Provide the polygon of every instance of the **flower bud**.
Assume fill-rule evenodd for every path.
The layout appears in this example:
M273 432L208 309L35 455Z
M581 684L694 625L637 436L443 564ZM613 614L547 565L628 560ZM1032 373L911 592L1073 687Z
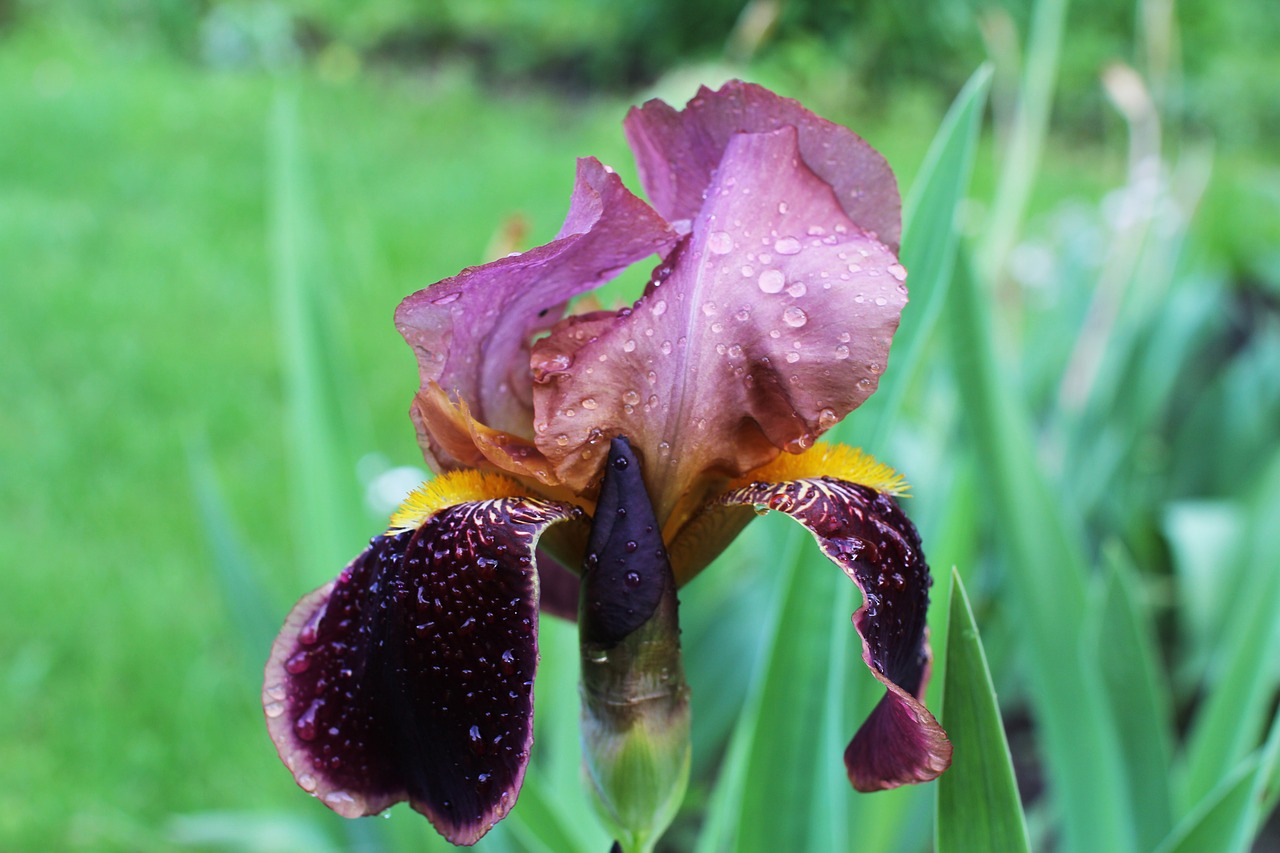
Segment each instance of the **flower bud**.
M675 581L637 461L625 438L615 438L612 445L594 520L582 577L579 619L582 677L582 733L586 768L603 816L626 852L649 850L674 817L686 790L690 759L690 715L679 644L678 606Z

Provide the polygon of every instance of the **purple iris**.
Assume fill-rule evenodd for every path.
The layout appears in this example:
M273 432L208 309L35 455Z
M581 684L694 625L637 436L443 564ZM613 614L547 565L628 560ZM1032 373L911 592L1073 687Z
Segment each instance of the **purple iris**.
M267 663L263 700L271 737L299 784L345 817L369 815L406 800L453 843L472 844L513 807L530 757L539 601L578 602L583 642L624 651L611 674L593 675L584 660L584 698L599 684L627 685L645 678L650 644L678 664L675 589L694 578L761 509L781 511L809 528L826 555L861 588L865 604L853 615L866 662L887 693L845 750L849 777L856 789L869 791L933 779L950 764L951 744L921 700L931 665L925 620L930 580L917 533L896 502L903 480L858 450L814 442L876 390L907 295L898 249L900 206L895 179L883 158L855 134L757 86L738 82L701 92L680 112L657 100L631 111L624 125L650 205L630 193L612 171L592 158L580 159L568 216L557 238L546 245L464 271L406 298L395 323L417 356L422 381L411 410L425 458L440 475L412 495L382 534L330 584L303 598L290 614ZM569 301L655 254L660 259L643 294L630 308L565 315ZM683 676L670 677L661 714L688 719Z

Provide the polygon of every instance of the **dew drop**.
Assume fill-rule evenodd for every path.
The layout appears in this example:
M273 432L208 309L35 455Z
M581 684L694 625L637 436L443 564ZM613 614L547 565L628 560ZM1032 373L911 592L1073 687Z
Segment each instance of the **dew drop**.
M432 304L439 305L447 305L457 301L461 295L461 291L455 291L431 300Z
M708 238L707 245L708 251L714 254L721 255L727 254L733 250L733 239L729 233L722 231L717 231L710 234Z
M308 653L304 650L297 653L287 660L285 667L286 671L295 675L305 672L310 667L310 661Z
M795 237L784 237L777 240L774 245L774 250L781 255L794 255L799 253L802 248L801 243Z
M779 214L786 214L789 208L787 202L779 202L777 209Z
M801 357L798 352L791 351L786 354L785 359L787 363L791 363L793 364L799 361Z
M882 307L887 304L887 299L883 297L877 297L875 300L875 304Z
M285 706L283 702L276 701L267 704L264 706L264 710L267 717L272 718L279 718L285 712Z
M628 553L635 553L638 549L638 542L635 540L627 540L624 544L624 550Z
M302 789L310 793L315 791L318 785L318 781L315 776L309 773L302 773L297 778L297 782Z
M673 347L671 341L665 339L660 346L660 351L665 355L669 355L672 351ZM584 405L585 407L585 400Z
M785 277L781 271L774 269L768 269L760 274L758 281L758 285L761 291L768 293L776 293L781 292L785 284Z
M790 296L797 298L804 296L807 291L806 285L802 282L797 281L787 286L786 291Z
M835 411L829 408L822 408L818 414L818 424L821 429L830 429L839 419Z
M743 354L743 350L741 346L735 343L728 348L728 355L732 358L741 358Z
M783 313L783 321L788 325L794 328L798 328L804 326L808 319L807 314L800 308L796 306L788 306Z
M558 446L562 447L566 446L569 442L568 436L565 434L561 434L556 437L556 442Z
M622 344L623 351L628 353L633 352L636 348L636 343L634 339L628 339Z
M628 467L629 463L628 459L622 455L613 460L612 464L614 469L619 471L624 470Z
M907 273L904 267L898 263L894 263L889 266L888 269L889 274L898 281L906 281Z
M633 388L624 392L622 399L625 404L632 405L638 404L640 399L638 394Z
M741 273L744 278L749 278L755 273L752 267L748 265L741 266Z
M633 589L639 587L641 582L641 578L640 574L634 571L625 573L624 582L626 586Z
M836 347L835 352L835 356L837 360L847 360L850 356L850 350L847 345L841 344Z
M705 316L711 316L715 314L717 310L716 302L712 301L708 301L702 305L702 311Z
M660 299L655 302L652 307L652 315L655 317L661 316L667 309L667 305L666 301Z
M734 314L735 319L740 322L744 322L748 320L750 316L749 308L743 307Z

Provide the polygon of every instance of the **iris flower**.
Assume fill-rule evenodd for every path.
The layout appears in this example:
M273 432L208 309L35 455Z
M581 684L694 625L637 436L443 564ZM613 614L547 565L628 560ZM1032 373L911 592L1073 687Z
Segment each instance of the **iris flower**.
M675 811L688 771L688 690L680 667L676 589L691 581L757 513L778 510L808 528L822 552L861 589L865 601L853 616L866 664L887 691L844 752L849 779L862 792L935 779L950 763L951 744L921 700L931 664L924 619L931 582L917 533L896 502L903 479L861 451L815 441L875 391L908 293L897 258L901 208L894 178L884 159L857 135L757 86L736 82L702 91L680 112L657 100L631 111L623 123L649 203L630 193L613 171L593 158L580 158L568 214L558 236L546 245L462 271L404 299L395 323L417 356L421 383L410 410L424 455L438 476L410 495L391 523L334 581L304 597L289 614L266 667L263 698L269 733L298 784L343 816L371 815L406 800L453 843L473 844L514 806L530 755L539 607L578 617L582 647L583 736L588 774L610 823L635 837L661 832ZM660 259L642 296L630 307L565 314L570 301L653 255Z

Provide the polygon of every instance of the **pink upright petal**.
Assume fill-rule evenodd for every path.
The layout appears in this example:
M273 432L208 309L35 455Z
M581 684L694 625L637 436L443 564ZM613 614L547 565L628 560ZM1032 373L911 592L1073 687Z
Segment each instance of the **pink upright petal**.
M555 241L529 251L466 270L407 297L396 311L396 326L417 355L422 390L437 382L453 399L467 402L475 419L495 429L530 438L529 342L533 336L558 321L566 301L607 281L629 265L645 257L667 251L676 239L668 225L650 208L624 188L618 177L592 157L578 160L577 179L566 221ZM415 413L420 445L436 469L458 467L464 463L439 445Z
M781 449L801 451L875 391L906 296L905 273L890 250L849 219L832 190L801 161L794 127L762 133L741 133L730 138L690 233L664 261L642 299L609 321L595 314L580 323L563 323L534 347L535 442L564 484L582 490L594 481L612 436L626 434L642 460L660 522L666 522L685 490L718 476L737 476L770 461Z
M656 99L630 112L623 126L637 160L641 181L652 205L670 221L692 220L701 208L703 191L709 186L732 136L740 132L765 132L789 125L798 129L800 152L805 165L833 189L839 203L851 219L896 251L900 237L900 203L895 176L882 156L852 131L816 116L794 100L781 97L757 85L732 80L716 92L703 87L681 112Z

